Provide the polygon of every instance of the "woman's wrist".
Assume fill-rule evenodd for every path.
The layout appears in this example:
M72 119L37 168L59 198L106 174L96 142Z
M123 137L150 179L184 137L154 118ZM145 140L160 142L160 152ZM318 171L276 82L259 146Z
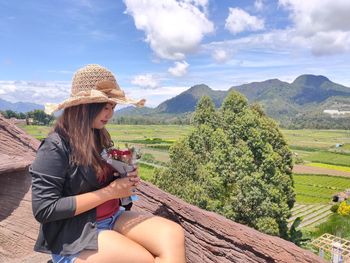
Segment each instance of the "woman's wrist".
M96 191L101 195L101 198L106 201L108 201L114 198L112 190L110 186L111 185L107 185L107 186L102 188Z

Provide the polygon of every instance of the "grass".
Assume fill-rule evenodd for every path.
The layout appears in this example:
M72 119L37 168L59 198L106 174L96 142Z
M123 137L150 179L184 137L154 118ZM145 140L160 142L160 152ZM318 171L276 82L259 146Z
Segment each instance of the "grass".
M306 163L305 165L307 166L318 167L330 169L339 171L350 172L350 167L336 165L332 165L323 163Z
M343 154L331 152L321 151L317 151L319 152L314 152L303 158L304 160L316 163L322 163L332 165L337 165L350 167L350 155L348 154Z
M18 125L18 127L25 131L27 133L31 135L39 140L41 140L47 136L51 129L51 127L45 126L24 125Z
M133 140L124 140L124 142L130 143L134 143L150 145L165 144L170 144L174 143L174 140L164 140L160 138L145 138L147 139L139 140L141 139Z
M313 253L318 254L319 250L315 246L311 245L311 241L317 238L326 233L349 240L350 238L350 216L342 216L334 212L327 220L327 221L320 224L316 226L309 228L305 228L302 230L303 238L310 239L307 243L303 245L304 248L312 251ZM325 251L324 255L324 259L329 263L331 259L331 256L329 252Z
M151 181L152 176L153 178L154 169L156 169L152 166L150 166L146 164L139 164L139 170L140 176L143 180L147 181Z
M350 130L312 130L308 129L300 130L285 130L281 130L281 131L285 137L289 145L293 147L302 147L315 148L321 150L327 150L331 147L334 147L336 143L345 144L350 144Z
M312 238L316 238L324 234L324 233L328 233L337 236L347 239L350 239L350 216L342 216L336 213L333 213L326 222L322 223L319 225L310 230L311 231L307 234Z
M322 175L300 175L294 174L294 183L296 194L296 202L300 204L317 204L315 203L326 204L331 202L332 196L336 193L342 191L350 187L350 178L332 176Z
M194 127L187 125L122 125L108 124L107 128L111 135L113 140L117 141L121 141L123 142L133 140L143 140L157 138L168 142L169 141L173 142L188 134Z

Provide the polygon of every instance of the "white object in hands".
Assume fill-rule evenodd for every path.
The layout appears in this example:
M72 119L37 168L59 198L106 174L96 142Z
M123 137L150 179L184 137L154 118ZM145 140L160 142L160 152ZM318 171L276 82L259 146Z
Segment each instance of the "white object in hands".
M101 157L109 164L123 177L127 176L127 173L135 170L136 166L135 167L136 161L136 154L137 153L133 152L132 160L132 164L128 164L124 162L117 160L114 159L110 157L109 156L105 148L102 152ZM137 195L133 195L125 198L121 198L121 201L122 205L127 205L132 202L138 200L138 196Z

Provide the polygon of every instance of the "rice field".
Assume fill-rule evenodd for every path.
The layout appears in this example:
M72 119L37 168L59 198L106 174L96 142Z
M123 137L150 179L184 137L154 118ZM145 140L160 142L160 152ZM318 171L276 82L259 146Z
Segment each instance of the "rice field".
M299 130L287 130L283 129L281 130L287 141L290 146L294 147L313 148L317 150L326 150L333 147L337 144L350 144L350 130L313 130L309 129Z
M350 168L349 166L345 166L333 165L322 163L306 163L305 165L307 166L318 167L330 169L339 171L350 172Z
M332 213L330 210L331 206L330 204L296 204L292 210L292 217L288 219L288 226L290 227L294 221L297 217L301 217L302 221L298 228L312 227L320 224L326 221Z
M333 195L346 189L350 188L350 178L340 177L335 176L315 175L298 175L294 174L294 183L296 194L296 202L299 204L327 204L331 202Z

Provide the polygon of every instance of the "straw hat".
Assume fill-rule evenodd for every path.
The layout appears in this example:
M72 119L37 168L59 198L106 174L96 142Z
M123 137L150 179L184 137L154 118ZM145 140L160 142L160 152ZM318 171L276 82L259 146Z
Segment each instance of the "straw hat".
M121 90L113 74L105 68L96 64L90 64L78 70L73 77L71 93L68 99L59 104L55 104L49 103L45 104L45 112L48 114L52 114L53 112L77 105L91 103L103 103L108 102L120 104L132 104L139 107L144 106L145 100L143 99L137 101L126 97L124 91Z

